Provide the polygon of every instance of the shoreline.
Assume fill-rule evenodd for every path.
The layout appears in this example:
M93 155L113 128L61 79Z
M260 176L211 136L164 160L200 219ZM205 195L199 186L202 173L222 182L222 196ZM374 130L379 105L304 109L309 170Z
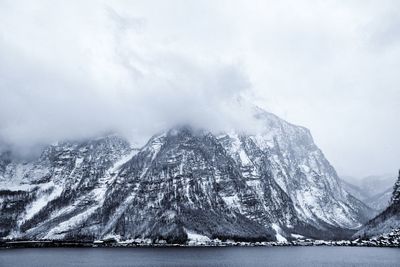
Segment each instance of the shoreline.
M380 242L376 240L359 240L349 241L345 240L341 241L305 240L298 241L300 240L285 242L235 242L231 241L225 242L220 241L218 242L211 242L203 243L205 242L178 244L156 243L119 242L101 241L88 242L80 241L57 241L53 240L49 241L0 241L0 250L5 249L30 248L164 248L177 247L188 248L211 247L300 247L298 246L307 247L323 246L328 247L381 247L400 248L400 244L397 240L394 242Z

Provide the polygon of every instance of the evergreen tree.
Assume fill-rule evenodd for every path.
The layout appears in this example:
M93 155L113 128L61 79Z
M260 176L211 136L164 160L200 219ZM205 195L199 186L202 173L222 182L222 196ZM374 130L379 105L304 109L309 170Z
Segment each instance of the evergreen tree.
M398 179L393 188L392 201L393 204L400 204L400 171L399 169L399 174Z

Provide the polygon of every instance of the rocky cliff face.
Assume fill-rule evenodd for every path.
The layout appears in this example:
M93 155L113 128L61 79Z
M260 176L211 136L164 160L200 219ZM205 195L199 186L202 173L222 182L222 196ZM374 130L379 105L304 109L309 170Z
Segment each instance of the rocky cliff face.
M371 220L353 236L356 237L375 237L384 234L392 232L393 230L400 229L400 170L398 179L393 188L392 198L389 206L381 213Z
M83 142L65 142L50 146L44 150L39 158L30 162L24 162L5 160L11 157L8 152L1 155L1 161L4 167L0 175L0 195L1 219L0 223L1 235L12 237L23 236L29 238L44 238L51 237L58 238L51 231L63 225L73 228L77 222L72 220L86 217L80 212L101 204L103 196L102 195L108 187L107 183L111 175L112 168L119 159L131 152L129 143L115 136Z
M398 179L395 184L393 188L393 192L391 201L392 205L396 205L399 206L400 204L400 170L399 173Z
M188 127L178 127L153 136L142 149L135 150L122 138L113 136L82 142L64 142L48 147L38 159L28 162L17 162L9 152L0 156L0 237L6 238L51 239L97 239L117 235L123 239L141 238L163 239L169 242L182 242L194 234L223 239L248 240L285 240L297 235L302 235L317 238L331 238L340 237L351 229L355 229L368 219L371 210L343 189L335 171L315 144L308 130L288 123L271 114L256 108L253 115L265 126L258 134L249 134L235 131L217 134Z

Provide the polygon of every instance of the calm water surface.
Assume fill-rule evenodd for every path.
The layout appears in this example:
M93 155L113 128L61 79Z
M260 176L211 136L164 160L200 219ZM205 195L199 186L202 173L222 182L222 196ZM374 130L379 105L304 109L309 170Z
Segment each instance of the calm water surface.
M194 266L294 266L298 267L309 266L400 266L400 249L390 248L346 247L229 247L207 248L173 248L60 248L20 249L0 250L0 267L11 266L15 267L22 266L97 266Z

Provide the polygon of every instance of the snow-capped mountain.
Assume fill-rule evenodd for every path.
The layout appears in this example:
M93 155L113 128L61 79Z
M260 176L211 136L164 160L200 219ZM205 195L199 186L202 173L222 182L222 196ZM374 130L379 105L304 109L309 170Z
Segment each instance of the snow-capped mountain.
M336 173L314 142L307 128L296 126L260 109L254 109L254 116L264 127L256 134L233 131L218 134L185 126L176 127L155 135L141 149L132 149L127 141L117 136L109 136L89 141L63 142L50 146L35 160L24 162L14 159L9 151L0 155L0 234L1 238L60 239L90 240L115 236L125 239L143 238L162 239L171 242L184 242L190 235L203 236L210 238L245 240L286 240L300 235L318 238L339 238L350 233L369 219L373 211L343 189Z
M365 192L362 188L343 179L340 179L341 184L344 189L358 199L364 202L365 204L365 200L369 198L370 196L369 194Z
M384 210L390 205L392 194L393 189L391 188L389 188L383 192L377 194L362 201L365 203L365 204L374 209L380 212Z
M390 204L384 211L370 221L353 236L357 237L374 237L379 236L383 234L389 233L395 229L400 229L400 170L398 179L393 188Z
M393 190L392 187L389 187L385 190L376 194L372 195L370 195L371 193L363 188L341 179L342 186L343 186L345 190L355 197L363 202L368 206L375 210L376 210L376 214L380 213L381 212L389 206Z
M396 173L392 173L390 174L372 175L354 181L356 185L357 185L365 192L371 197L381 193L392 187L396 180Z
M342 179L342 183L346 191L347 191L357 198L362 201L368 206L374 209L379 213L385 209L389 206L393 188L393 184L396 180L395 178L396 176L392 174L384 174L380 175L372 175L362 178L356 178L347 176Z

